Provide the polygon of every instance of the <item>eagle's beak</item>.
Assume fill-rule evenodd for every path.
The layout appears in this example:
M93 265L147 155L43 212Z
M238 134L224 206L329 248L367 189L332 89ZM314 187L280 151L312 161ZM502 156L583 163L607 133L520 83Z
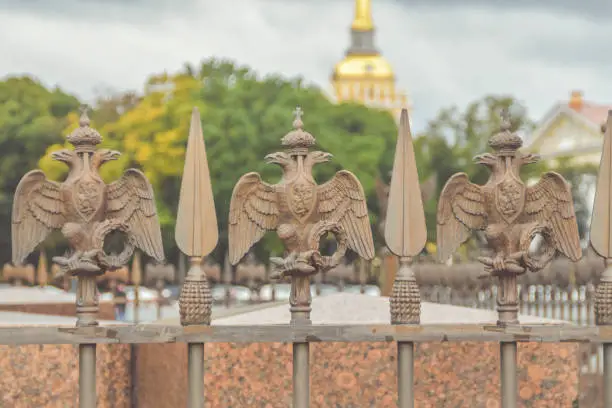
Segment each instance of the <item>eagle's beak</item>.
M109 160L118 160L121 155L121 153L119 151L109 150L106 155L106 159Z
M523 156L523 161L525 164L529 164L536 163L541 160L541 156L538 154L530 153Z
M485 165L489 165L490 166L494 164L496 160L494 156L488 153L478 155L473 158L474 163L479 164Z
M321 154L320 160L324 162L326 162L330 161L333 157L334 156L330 153L325 152Z
M65 157L65 152L64 150L60 150L51 153L51 157L53 160L60 161L64 161Z
M268 164L278 163L277 155L276 153L273 153L269 154L264 157L264 161Z

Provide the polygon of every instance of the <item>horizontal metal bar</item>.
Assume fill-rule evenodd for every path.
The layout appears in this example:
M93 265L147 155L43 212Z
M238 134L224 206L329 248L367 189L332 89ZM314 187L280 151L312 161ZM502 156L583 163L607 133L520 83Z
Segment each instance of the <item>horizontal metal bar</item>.
M493 325L455 324L433 325L299 325L235 326L166 326L147 324L87 327L34 326L20 326L0 327L0 345L37 344L67 344L120 343L127 344L189 342L227 342L246 343L269 342L391 342L395 341L416 342L449 342L460 341L493 342L588 342L597 343L612 342L612 327L580 326L568 324L526 325L513 325L503 328Z

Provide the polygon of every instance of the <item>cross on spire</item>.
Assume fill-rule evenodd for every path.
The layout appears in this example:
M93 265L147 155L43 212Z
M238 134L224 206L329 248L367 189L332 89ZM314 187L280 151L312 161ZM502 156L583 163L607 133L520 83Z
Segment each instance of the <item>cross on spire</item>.
M300 106L297 106L295 110L293 111L294 117L293 127L296 129L300 129L304 126L303 125L302 119L303 111Z
M89 106L86 104L82 104L80 108L79 109L81 113L79 124L81 127L85 127L90 125L90 120L88 116Z
M509 131L511 127L511 124L510 111L508 107L503 107L500 113L501 121L500 130L503 131Z

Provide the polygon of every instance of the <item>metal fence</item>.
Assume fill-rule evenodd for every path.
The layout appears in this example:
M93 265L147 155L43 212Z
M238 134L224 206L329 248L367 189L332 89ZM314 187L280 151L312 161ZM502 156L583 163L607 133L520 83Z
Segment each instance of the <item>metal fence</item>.
M540 181L529 188L520 179L520 167L537 161L536 155L519 153L522 141L511 129L512 123L507 114L502 117L501 130L488 141L495 154L482 154L474 160L492 170L488 183L482 186L471 183L463 172L450 177L441 193L437 217L437 250L442 259L447 258L469 237L470 230L484 231L488 252L477 260L483 265L457 265L454 270L412 263L425 246L427 232L407 111L402 110L384 229L386 246L400 261L390 298L390 325L318 325L311 322L311 277L335 269L349 249L368 261L375 255L365 193L357 177L344 169L320 186L312 176L312 166L329 161L331 154L311 150L317 140L304 129L301 109L297 108L292 130L280 140L284 150L267 155L266 160L283 168L282 180L274 185L264 182L257 173L246 173L235 186L229 209L229 262L235 266L268 231L276 231L285 248L284 257L273 258L273 279L289 279L291 321L282 326L211 326L212 295L201 260L217 246L218 227L199 113L194 109L188 141L174 237L181 251L191 259L179 300L181 326L138 325L98 326L96 277L125 265L137 247L161 263L164 257L152 186L141 171L130 169L117 181L105 185L98 173L99 166L118 157L120 153L95 147L102 139L83 111L79 127L66 138L75 148L55 152L52 157L69 165L70 172L63 184L47 180L40 170L26 174L17 188L13 210L13 263L20 264L51 231L60 229L70 244L71 252L54 259L64 273L77 278L77 327L23 327L0 328L0 344L79 344L79 405L83 408L96 407L96 344L105 343L129 344L183 342L188 344L188 407L202 408L204 401L204 342L280 342L293 344L293 407L305 408L310 405L310 344L314 342L397 342L397 406L414 407L414 344L418 342L499 342L500 350L501 407L517 407L517 343L522 342L578 342L591 345L604 344L602 364L605 384L611 384L612 357L612 267L605 270L595 292L590 267L586 282L582 273L548 265L559 251L576 263L582 256L569 185L556 173L545 173ZM612 260L610 188L612 161L611 125L607 129L590 240L599 257ZM489 324L425 325L420 322L421 297L438 302L497 309L499 321ZM582 323L520 324L520 312L572 320ZM127 235L122 253L109 254L104 251L105 237L115 230ZM329 257L318 252L321 238L331 235L337 240L336 251ZM604 387L605 406L612 406L612 386ZM484 283L477 275L483 273L496 284ZM531 281L533 276L550 277L549 281ZM539 248L533 253L530 246L540 238Z

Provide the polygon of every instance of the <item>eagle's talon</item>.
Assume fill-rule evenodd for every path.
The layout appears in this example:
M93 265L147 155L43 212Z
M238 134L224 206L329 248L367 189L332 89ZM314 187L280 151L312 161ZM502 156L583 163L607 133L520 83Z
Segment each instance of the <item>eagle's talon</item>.
M285 258L278 258L280 257L271 258L270 260L273 265L274 272L270 276L271 279L279 279L296 275L299 276L304 276L311 275L317 271L318 269L317 259L318 251L312 250L300 253L295 252L291 253Z
M505 261L503 257L501 256L496 256L493 260L493 268L494 272L499 273L503 272L505 269Z

